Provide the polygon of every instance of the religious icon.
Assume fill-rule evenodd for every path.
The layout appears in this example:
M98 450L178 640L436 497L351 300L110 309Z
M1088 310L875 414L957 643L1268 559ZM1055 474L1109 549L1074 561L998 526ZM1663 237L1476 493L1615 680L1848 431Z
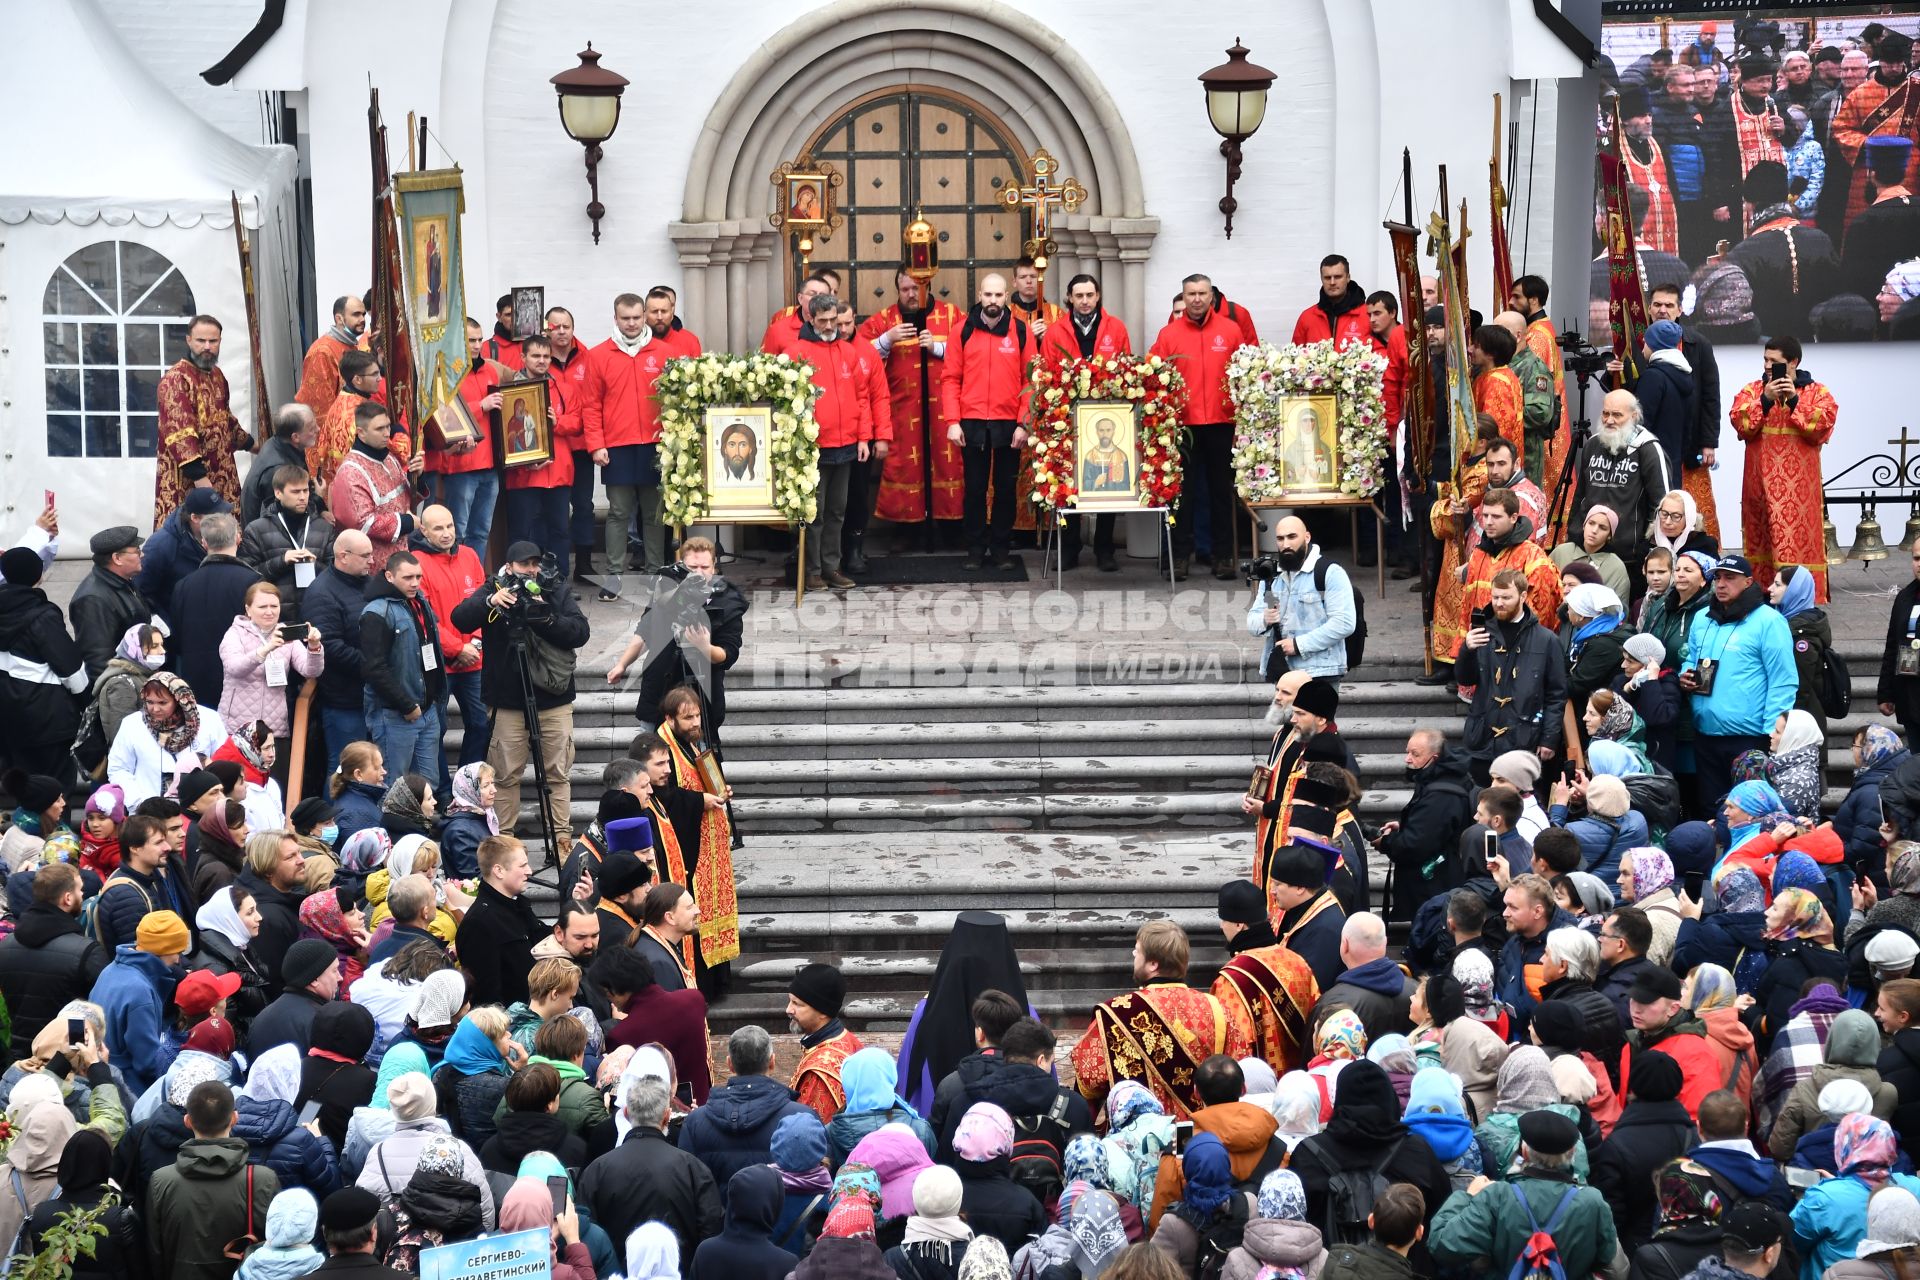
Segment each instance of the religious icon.
M416 276L416 308L418 321L422 324L445 324L447 317L447 291L445 287L445 254L448 241L446 220L443 216L416 220L413 229L416 249L414 259L419 266Z
M501 404L499 409L505 444L505 466L510 467L541 465L553 460L552 425L550 416L547 380L543 378L503 384L500 388Z
M789 227L822 227L828 223L829 184L825 176L817 173L790 173L784 179L785 225Z
M435 410L429 420L427 433L429 447L443 451L455 445L479 443L481 433L469 407L461 396L453 394Z
M516 340L545 333L544 317L546 309L544 299L544 286L515 287L510 290L513 335Z
M1279 451L1285 490L1291 493L1338 492L1338 437L1337 400L1333 395L1287 397L1280 406L1281 421Z
M1136 406L1128 402L1076 401L1074 407L1075 472L1078 480L1077 510L1134 508L1139 505L1139 469Z
M773 471L770 455L772 424L770 407L763 406L715 406L707 409L705 419L705 471L709 510L716 514L724 513L752 517L773 515Z

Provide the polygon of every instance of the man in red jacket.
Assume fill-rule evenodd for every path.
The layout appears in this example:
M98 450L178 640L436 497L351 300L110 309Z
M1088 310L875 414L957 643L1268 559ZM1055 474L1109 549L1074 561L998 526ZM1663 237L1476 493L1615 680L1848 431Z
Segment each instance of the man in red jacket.
M810 300L816 296L835 295L834 274L826 271L815 271L807 277L800 287L794 305L784 307L771 318L759 347L762 353L771 355L794 354L791 348L801 337L806 328L805 311Z
M548 380L549 418L552 424L552 457L545 463L509 468L504 481L509 542L532 542L554 556L556 567L563 578L569 573L569 501L576 450L584 442L579 401L574 382L552 366L551 340L541 335L531 335L522 341L523 368L526 378Z
M1208 506L1216 579L1236 576L1231 554L1235 500L1231 462L1234 411L1226 383L1226 367L1235 350L1246 343L1243 328L1214 305L1215 294L1210 278L1196 273L1183 280L1183 311L1163 328L1149 352L1175 362L1187 382L1180 420L1189 428L1191 444L1182 444L1184 487L1172 532L1175 579L1186 579L1194 545L1194 511L1202 493Z
M1015 511L1017 473L1027 433L1022 426L1028 399L1027 369L1036 352L1028 327L1014 318L1007 305L1007 282L999 273L990 273L980 280L977 302L958 335L948 345L942 378L942 409L949 440L963 449L964 485L963 514L968 553L963 567L976 572L989 562L1004 570L1017 570L1020 562L1008 552ZM994 489L990 523L987 507L989 485Z
M455 390L465 403L479 431L478 440L455 448L428 448L425 469L437 475L436 488L441 501L451 513L462 543L484 557L501 485L495 457L494 441L499 438L500 385L514 377L514 370L483 354L488 347L478 323L469 319L465 330L469 362Z
M548 375L552 381L561 385L562 395L581 421L572 442L570 501L571 514L564 531L571 546L572 577L575 582L587 581L586 575L592 572L594 471L591 455L586 446L582 411L588 395L588 364L586 349L575 340L575 320L570 310L556 305L547 311L545 319L551 354ZM558 544L547 547L559 554Z
M863 545L880 468L890 452L893 433L891 395L886 376L885 362L871 342L859 335L857 314L851 302L844 302L836 315L841 341L850 345L856 354L874 430L869 463L855 465L849 485L846 521L842 532L842 564L848 574L864 573L868 567Z
M1395 578L1409 578L1418 573L1410 553L1403 555L1400 534L1400 497L1398 475L1397 431L1403 415L1409 367L1406 331L1398 321L1398 300L1392 292L1383 290L1367 295L1366 304L1369 343L1374 351L1388 361L1383 379L1383 397L1387 420L1388 447L1384 465L1385 482L1380 493L1389 556L1395 561ZM1361 554L1355 560L1360 566L1369 564L1363 549L1371 542L1370 531L1363 520L1359 538Z
M1295 345L1332 339L1341 347L1352 341L1367 342L1369 330L1365 308L1366 294L1351 278L1348 260L1336 253L1322 259L1320 266L1321 290L1318 300L1300 314L1293 331L1292 340Z
M1093 276L1082 273L1068 281L1067 294L1070 309L1066 321L1049 326L1039 343L1039 358L1049 369L1057 370L1080 359L1131 354L1130 334L1119 318L1103 311L1099 283ZM1095 518L1095 549L1098 568L1105 573L1119 570L1114 552L1115 514L1105 513ZM1063 565L1069 569L1076 567L1081 547L1080 517L1070 514L1063 529Z
M809 323L787 352L810 367L814 384L821 390L813 410L818 427L819 469L816 515L808 530L806 554L808 588L845 590L856 583L842 572L842 527L846 517L848 489L853 469L869 460L873 432L867 376L861 372L859 352L850 343L841 341L838 317L842 305L830 293L813 296L807 304Z
M479 554L456 538L456 522L450 510L442 505L429 505L419 513L419 525L408 547L418 558L423 574L421 590L427 599L439 629L440 650L446 659L446 696L440 708L442 730L448 722L446 700L456 701L462 713L463 737L457 764L448 761L443 750L439 785L441 795L450 794L452 768L486 760L490 737L488 711L482 692L482 655L477 632L463 632L451 622L451 611L487 579Z
M654 387L667 360L684 354L672 341L657 335L647 318L648 299L625 292L614 299L615 333L588 353L587 394L582 406L583 432L591 460L600 467L610 506L604 533L609 569L597 597L602 603L617 600L627 565L629 526L638 514L645 552L651 565L665 564L665 540L657 456L660 427Z

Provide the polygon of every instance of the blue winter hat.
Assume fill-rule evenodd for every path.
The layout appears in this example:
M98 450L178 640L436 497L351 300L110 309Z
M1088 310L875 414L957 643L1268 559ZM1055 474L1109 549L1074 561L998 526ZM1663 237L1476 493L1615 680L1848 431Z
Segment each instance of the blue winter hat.
M1660 351L1679 347L1683 337L1681 327L1677 322L1670 320L1660 320L1649 326L1645 333L1645 343L1648 351Z
M821 1166L827 1157L827 1140L825 1127L814 1113L788 1115L777 1123L770 1142L770 1152L776 1165L785 1172L798 1174L808 1172Z

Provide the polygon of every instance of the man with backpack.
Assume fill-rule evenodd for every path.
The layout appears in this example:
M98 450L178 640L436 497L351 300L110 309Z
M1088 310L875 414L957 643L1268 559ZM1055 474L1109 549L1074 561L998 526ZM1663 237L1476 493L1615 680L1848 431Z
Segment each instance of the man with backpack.
M1093 1117L1084 1099L1051 1075L1056 1042L1055 1033L1034 1019L1023 1015L1002 1032L996 1052L964 1058L958 1071L966 1092L947 1112L938 1135L938 1150L943 1161L952 1159L954 1135L966 1110L978 1102L992 1102L1006 1110L1014 1122L1015 1136L1008 1169L1014 1181L1027 1187L1050 1209L1064 1187L1063 1156L1068 1139L1074 1134L1093 1132Z
M152 1273L156 1280L228 1280L240 1250L264 1238L269 1205L281 1189L278 1177L267 1164L250 1164L247 1142L232 1135L236 1100L227 1084L206 1080L189 1092L184 1117L193 1136L180 1146L175 1164L152 1175L146 1213Z
M1194 1080L1203 1106L1193 1113L1195 1137L1205 1132L1219 1138L1227 1153L1236 1190L1257 1192L1267 1174L1285 1165L1288 1153L1285 1143L1276 1137L1277 1123L1269 1110L1244 1102L1245 1080L1239 1063L1225 1055L1215 1055L1202 1062ZM1185 1193L1185 1178L1178 1153L1168 1152L1161 1156L1149 1217L1149 1230L1158 1226L1161 1215Z
M1248 613L1248 633L1264 637L1263 669L1271 680L1286 671L1300 671L1335 684L1352 666L1352 639L1364 640L1357 597L1346 570L1326 559L1300 518L1287 515L1275 525L1277 572L1259 587Z
M1449 1197L1434 1216L1427 1242L1435 1260L1473 1269L1476 1274L1498 1275L1503 1267L1510 1280L1564 1280L1605 1271L1626 1274L1609 1204L1599 1191L1575 1183L1572 1170L1573 1151L1581 1136L1573 1122L1554 1112L1539 1110L1524 1114L1518 1121L1524 1167L1510 1182L1496 1182L1482 1175Z

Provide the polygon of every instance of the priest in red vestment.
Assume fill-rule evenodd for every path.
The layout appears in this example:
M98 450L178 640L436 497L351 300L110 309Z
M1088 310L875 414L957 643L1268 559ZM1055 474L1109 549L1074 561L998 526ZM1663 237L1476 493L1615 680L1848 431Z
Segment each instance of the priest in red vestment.
M300 386L294 397L297 402L307 405L317 415L323 415L334 402L342 386L341 360L347 352L366 349L367 310L361 298L345 294L333 303L333 326L310 345L303 362Z
M859 1038L845 1028L839 1019L846 995L845 978L834 965L816 962L803 966L790 982L786 1013L801 1035L802 1054L790 1085L798 1101L819 1115L823 1123L829 1122L845 1107L846 1097L840 1074L846 1060L865 1046Z
M902 270L897 276L898 302L875 313L858 330L883 358L891 397L894 442L883 468L874 515L895 522L916 523L928 518L925 460L929 442L928 420L937 414L947 341L964 326L965 315L949 301L932 301L928 286ZM963 473L961 450L940 430L932 432L933 518L958 521L962 517Z
M218 319L201 314L188 325L188 355L163 373L157 387L158 429L154 526L157 530L178 507L189 487L210 486L235 507L240 503L240 483L234 453L253 449L252 439L230 410L228 382L218 366L222 327Z
M1831 140L1851 167L1851 184L1848 192L1844 224L1838 235L1824 225L1837 246L1842 242L1845 229L1871 202L1866 192L1870 176L1863 152L1868 137L1898 135L1915 140L1915 150L1909 154L1905 178L1901 185L1911 189L1920 178L1920 85L1909 79L1913 40L1900 32L1888 32L1877 47L1877 64L1871 76L1847 94L1832 119Z
M730 786L723 795L713 794L698 762L706 747L703 729L703 708L699 691L685 684L669 692L662 701L663 720L656 730L671 759L670 787L702 796L704 806L697 828L679 833L682 853L691 855L687 870L701 915L699 958L701 985L710 1000L720 998L728 984L730 962L740 954L737 894L732 856L732 827L725 800L732 798Z
M1321 990L1306 961L1279 942L1270 925L1266 895L1257 884L1243 879L1230 881L1219 890L1217 912L1231 957L1214 981L1210 992L1234 1021L1245 1021L1251 1028L1254 1055L1267 1062L1277 1075L1305 1067L1312 1052L1308 1020Z
M1476 412L1492 416L1500 434L1525 456L1524 390L1518 377L1509 366L1517 349L1515 337L1498 323L1483 325L1472 333L1469 348L1469 362L1472 373L1472 391Z
M1818 604L1829 601L1823 530L1821 447L1833 436L1838 405L1831 393L1799 368L1803 352L1797 339L1785 334L1770 340L1763 354L1767 374L1741 388L1734 400L1729 417L1737 435L1746 444L1742 493L1743 552L1753 566L1756 585L1767 588L1779 567L1798 564L1813 574Z
M1148 1088L1175 1120L1185 1120L1202 1105L1193 1078L1200 1063L1220 1052L1239 1060L1253 1052L1253 1025L1243 1009L1237 1013L1211 994L1185 985L1191 947L1184 931L1172 921L1163 919L1144 924L1137 935L1132 959L1138 989L1106 1000L1095 1008L1092 1023L1072 1052L1078 1090L1095 1110L1102 1108L1109 1090L1121 1080L1133 1080Z

